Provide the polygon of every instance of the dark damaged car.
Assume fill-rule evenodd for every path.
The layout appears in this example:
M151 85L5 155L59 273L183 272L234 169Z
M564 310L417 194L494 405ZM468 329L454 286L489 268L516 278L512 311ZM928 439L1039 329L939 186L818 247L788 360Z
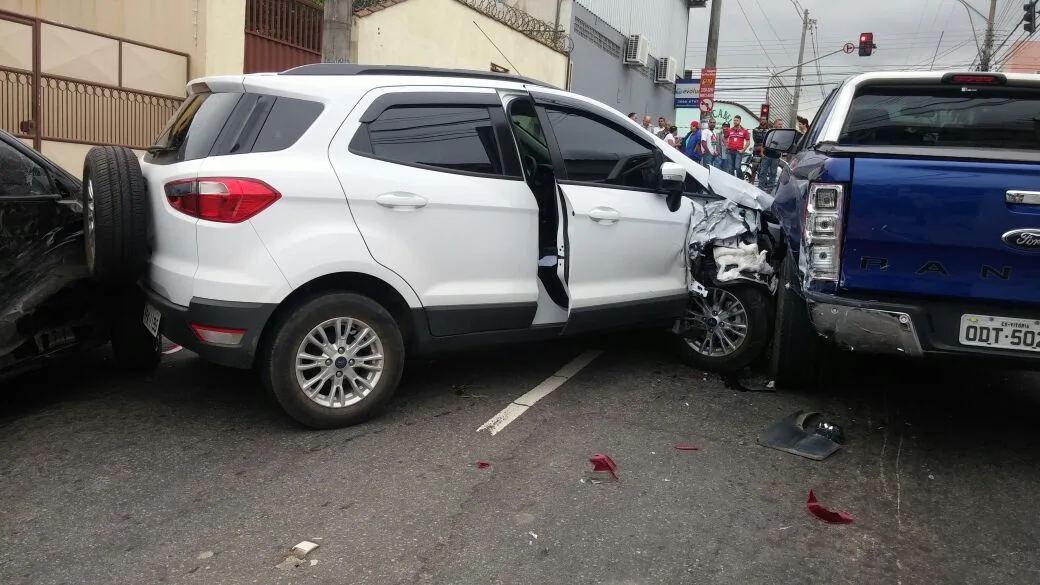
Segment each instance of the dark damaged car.
M80 181L8 133L0 131L0 378L4 378L67 356L111 342L117 366L127 371L140 372L152 370L159 364L162 348L142 324L140 317L144 299L132 282L122 282L117 278L100 279L92 276L88 260L94 243L84 241L84 223L100 221L111 226L118 224L119 210L106 210L105 217L96 217L90 193L83 193Z

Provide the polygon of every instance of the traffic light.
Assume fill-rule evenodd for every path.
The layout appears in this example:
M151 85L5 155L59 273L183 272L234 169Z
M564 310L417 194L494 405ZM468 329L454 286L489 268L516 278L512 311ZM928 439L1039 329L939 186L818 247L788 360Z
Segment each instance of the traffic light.
M1024 4L1025 15L1023 17L1023 28L1025 32L1032 33L1036 31L1036 10L1037 4L1036 0Z
M770 105L767 103L761 105L760 114L760 119L764 117L767 121L771 119L769 115L770 111Z
M870 56L872 53L875 47L873 40L873 33L863 33L860 35L859 46L859 56Z

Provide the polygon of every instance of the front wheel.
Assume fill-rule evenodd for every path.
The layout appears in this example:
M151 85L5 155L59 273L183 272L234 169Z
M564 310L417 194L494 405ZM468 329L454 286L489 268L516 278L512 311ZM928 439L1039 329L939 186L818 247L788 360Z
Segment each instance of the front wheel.
M303 425L318 429L345 427L371 419L384 408L395 392L402 374L405 356L403 338L393 317L380 305L369 297L348 293L330 293L309 300L287 313L276 325L271 342L267 344L259 363L263 381L287 414Z
M724 287L709 287L706 298L694 293L690 295L687 310L678 327L680 356L687 365L704 370L721 373L733 373L750 366L764 351L771 335L772 315L770 300L765 289L756 285L738 284Z

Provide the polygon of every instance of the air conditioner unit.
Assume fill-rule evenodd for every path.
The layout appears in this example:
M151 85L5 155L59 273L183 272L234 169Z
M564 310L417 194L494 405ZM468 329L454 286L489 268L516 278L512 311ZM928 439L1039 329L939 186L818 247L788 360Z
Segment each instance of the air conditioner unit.
M624 60L624 64L634 65L647 66L650 51L648 39L645 36L636 34L628 37L626 41Z
M658 59L655 75L655 83L674 83L676 78L677 63L675 57L662 57Z
M685 69L687 70L684 70L683 79L690 80L694 79L694 71L689 69Z

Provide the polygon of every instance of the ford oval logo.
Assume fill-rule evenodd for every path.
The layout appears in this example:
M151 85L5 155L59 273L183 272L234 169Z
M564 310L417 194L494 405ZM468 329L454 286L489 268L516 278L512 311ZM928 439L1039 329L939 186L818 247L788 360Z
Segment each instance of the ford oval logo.
M1009 247L1017 250L1040 253L1040 229L1030 228L1032 229L1018 229L1007 232L1002 237L1002 241Z

